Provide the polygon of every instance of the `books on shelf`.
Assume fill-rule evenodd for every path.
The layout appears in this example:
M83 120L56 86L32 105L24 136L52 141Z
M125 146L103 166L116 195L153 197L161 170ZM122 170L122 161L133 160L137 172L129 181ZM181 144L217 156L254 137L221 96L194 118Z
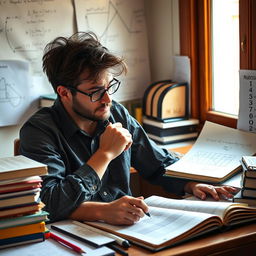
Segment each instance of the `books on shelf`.
M145 201L149 207L149 210L151 217L145 216L138 222L131 226L117 226L108 224L101 222L86 222L86 223L127 239L134 243L144 247L153 251L157 251L180 243L217 229L221 229L224 227L231 226L247 222L256 220L256 208L246 206L248 205L229 202L205 201L197 201L172 199L156 196L152 196L145 199Z
M241 159L243 155L253 155L256 151L256 145L255 134L253 133L231 128L206 121L204 126L199 136L191 149L178 161L166 168L166 174L175 177L213 183L221 183L238 173L241 168Z
M39 176L48 174L47 173L47 165L43 164L31 159L21 155L16 156L0 158L0 180L4 180L9 179L7 180L23 177L33 176L37 175Z
M57 94L53 93L49 94L47 94L40 96L40 97L39 101L40 99L39 106L42 107L51 107L54 103L54 102L57 98Z

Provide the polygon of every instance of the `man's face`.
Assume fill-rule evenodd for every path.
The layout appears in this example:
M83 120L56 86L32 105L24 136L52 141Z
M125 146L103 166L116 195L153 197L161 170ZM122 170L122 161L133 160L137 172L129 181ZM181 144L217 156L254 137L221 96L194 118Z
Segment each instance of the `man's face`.
M92 103L90 97L79 92L75 92L77 94L73 95L72 110L81 118L86 119L94 121L98 121L102 120L103 121L109 118L110 114L110 110L112 99L110 95L109 96L107 91L100 100ZM106 72L101 77L97 82L88 81L84 80L82 76L81 80L81 84L78 85L77 89L90 94L98 90L103 88L107 88L110 82L114 78L110 74Z

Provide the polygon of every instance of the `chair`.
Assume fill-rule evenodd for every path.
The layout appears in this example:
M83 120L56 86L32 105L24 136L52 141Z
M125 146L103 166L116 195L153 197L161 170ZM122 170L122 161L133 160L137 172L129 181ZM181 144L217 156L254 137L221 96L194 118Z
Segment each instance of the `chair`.
M19 151L20 144L20 140L21 139L17 138L14 140L14 156L16 156L20 154Z

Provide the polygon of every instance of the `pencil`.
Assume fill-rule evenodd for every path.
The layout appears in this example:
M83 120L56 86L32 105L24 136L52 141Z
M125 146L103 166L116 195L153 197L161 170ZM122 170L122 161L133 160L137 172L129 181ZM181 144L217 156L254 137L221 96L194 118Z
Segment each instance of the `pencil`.
M49 237L59 243L71 249L76 252L82 254L80 253L85 253L85 251L79 247L75 245L60 237L50 232Z

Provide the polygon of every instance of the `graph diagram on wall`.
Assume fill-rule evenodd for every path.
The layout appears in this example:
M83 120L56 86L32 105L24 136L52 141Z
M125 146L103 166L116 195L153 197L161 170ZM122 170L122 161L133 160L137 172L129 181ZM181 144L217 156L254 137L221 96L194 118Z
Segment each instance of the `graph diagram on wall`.
M31 103L28 101L29 97L30 84L29 83L29 66L28 62L22 61L7 60L5 61L0 61L0 126L4 126L13 125L20 123L24 114L26 114L31 107Z
M97 34L101 43L114 53L124 57L129 69L127 76L121 78L123 84L117 94L116 99L121 101L139 98L141 98L150 80L147 34L144 10L144 0L75 0L76 15L78 28L78 31L92 31Z

